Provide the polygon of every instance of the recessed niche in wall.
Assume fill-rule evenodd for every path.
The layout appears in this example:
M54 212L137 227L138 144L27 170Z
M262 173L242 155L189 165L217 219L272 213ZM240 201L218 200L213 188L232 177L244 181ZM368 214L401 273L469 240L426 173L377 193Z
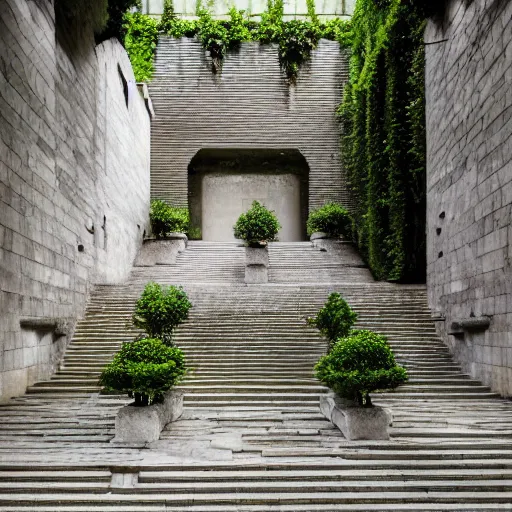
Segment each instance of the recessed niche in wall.
M77 246L79 252L84 252L84 245L82 244L78 244L78 248Z
M446 213L444 211L440 213L439 218L444 219L446 217Z
M442 228L436 228L436 234L439 235L441 234L442 230Z
M438 258L442 258L444 255L443 251L440 251L438 254Z

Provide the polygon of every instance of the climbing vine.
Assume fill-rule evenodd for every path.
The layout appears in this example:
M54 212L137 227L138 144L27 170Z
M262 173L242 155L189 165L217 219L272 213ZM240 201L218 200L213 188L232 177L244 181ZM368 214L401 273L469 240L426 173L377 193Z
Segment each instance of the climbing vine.
M155 20L138 12L126 14L124 27L125 33L124 44L132 65L136 81L146 81L152 78L153 71L153 57L156 47L158 39L158 25Z
M426 12L419 0L407 2L399 0L358 0L352 22L352 52L350 78L339 113L343 125L342 158L356 203L354 218L355 240L377 279L416 281L424 279L426 263L425 248L425 130L424 107L424 51L422 36Z

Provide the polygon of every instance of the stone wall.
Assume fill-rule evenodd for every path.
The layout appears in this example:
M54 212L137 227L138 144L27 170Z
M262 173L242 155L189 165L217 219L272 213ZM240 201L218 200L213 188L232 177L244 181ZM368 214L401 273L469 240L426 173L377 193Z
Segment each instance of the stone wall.
M339 146L339 126L334 113L342 97L342 86L348 78L348 59L335 42L321 40L311 59L299 71L296 85L289 85L280 69L276 47L251 42L242 44L239 52L230 52L225 58L221 73L212 73L211 58L207 56L197 40L185 38L178 40L162 37L157 47L155 73L150 89L156 116L152 126L151 188L153 197L167 200L175 205L187 205L190 192L188 188L188 167L195 154L203 148L237 148L267 150L272 149L298 149L309 165L309 208L316 207L330 200L349 203L349 195L340 169Z
M56 18L53 1L0 0L0 400L23 393L27 385L50 375L73 330L76 319L82 312L92 283L114 283L123 280L131 267L144 232L149 200L149 142L150 120L144 101L137 92L129 60L118 41L107 41L95 48L92 26L88 19Z
M512 80L512 2L505 0L450 0L447 5L444 21L430 21L425 34L427 56L426 75L428 153L428 282L431 307L438 313L446 316L446 321L439 321L439 330L464 369L504 395L512 396ZM450 335L452 320L483 316L491 316L490 328L485 331L466 332L462 335Z

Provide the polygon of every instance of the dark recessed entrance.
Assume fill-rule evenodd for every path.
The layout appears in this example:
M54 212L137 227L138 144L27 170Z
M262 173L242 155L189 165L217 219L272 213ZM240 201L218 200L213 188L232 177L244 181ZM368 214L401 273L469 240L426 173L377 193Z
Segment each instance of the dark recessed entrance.
M306 239L306 223L308 211L308 187L309 167L303 155L297 149L201 149L189 163L189 204L192 226L201 229L202 239L212 241L234 241L232 228L239 215L248 209L254 200L258 200L268 208L275 211L282 228L278 235L280 241L300 241Z

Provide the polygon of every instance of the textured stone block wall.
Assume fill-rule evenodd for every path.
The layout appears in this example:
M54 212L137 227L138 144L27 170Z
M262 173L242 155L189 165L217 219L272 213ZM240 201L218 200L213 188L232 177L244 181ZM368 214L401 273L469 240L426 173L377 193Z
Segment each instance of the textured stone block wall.
M464 369L504 395L512 396L512 84L512 2L505 0L451 0L447 4L444 22L429 22L425 35L427 55L426 79L428 152L428 276L429 296L432 308L447 317L445 322L439 322L439 330ZM473 316L488 315L492 317L490 328L484 332L467 333L463 336L449 335L452 320Z
M289 86L284 78L280 69L276 47L261 45L256 42L242 44L240 51L226 56L221 73L214 75L211 70L211 59L206 54L197 40L185 38L179 40L160 38L156 55L156 70L150 89L156 115L152 128L151 192L153 197L165 199L176 205L188 205L188 164L201 148L298 149L306 159L310 168L309 183L309 207L315 207L331 200L348 203L349 199L339 159L339 125L335 117L335 111L342 97L342 86L348 78L348 59L335 42L321 40L310 61L300 69L296 86Z
M55 319L68 318L71 333L76 318L82 313L91 284L118 282L126 276L136 255L145 227L149 198L149 116L134 83L128 87L129 102L126 106L121 73L127 82L135 80L127 56L118 42L108 41L97 47L86 19L62 25L56 20L53 1L0 0L0 400L23 393L27 385L49 376L69 338L52 332ZM37 320L20 327L20 320L33 318Z

